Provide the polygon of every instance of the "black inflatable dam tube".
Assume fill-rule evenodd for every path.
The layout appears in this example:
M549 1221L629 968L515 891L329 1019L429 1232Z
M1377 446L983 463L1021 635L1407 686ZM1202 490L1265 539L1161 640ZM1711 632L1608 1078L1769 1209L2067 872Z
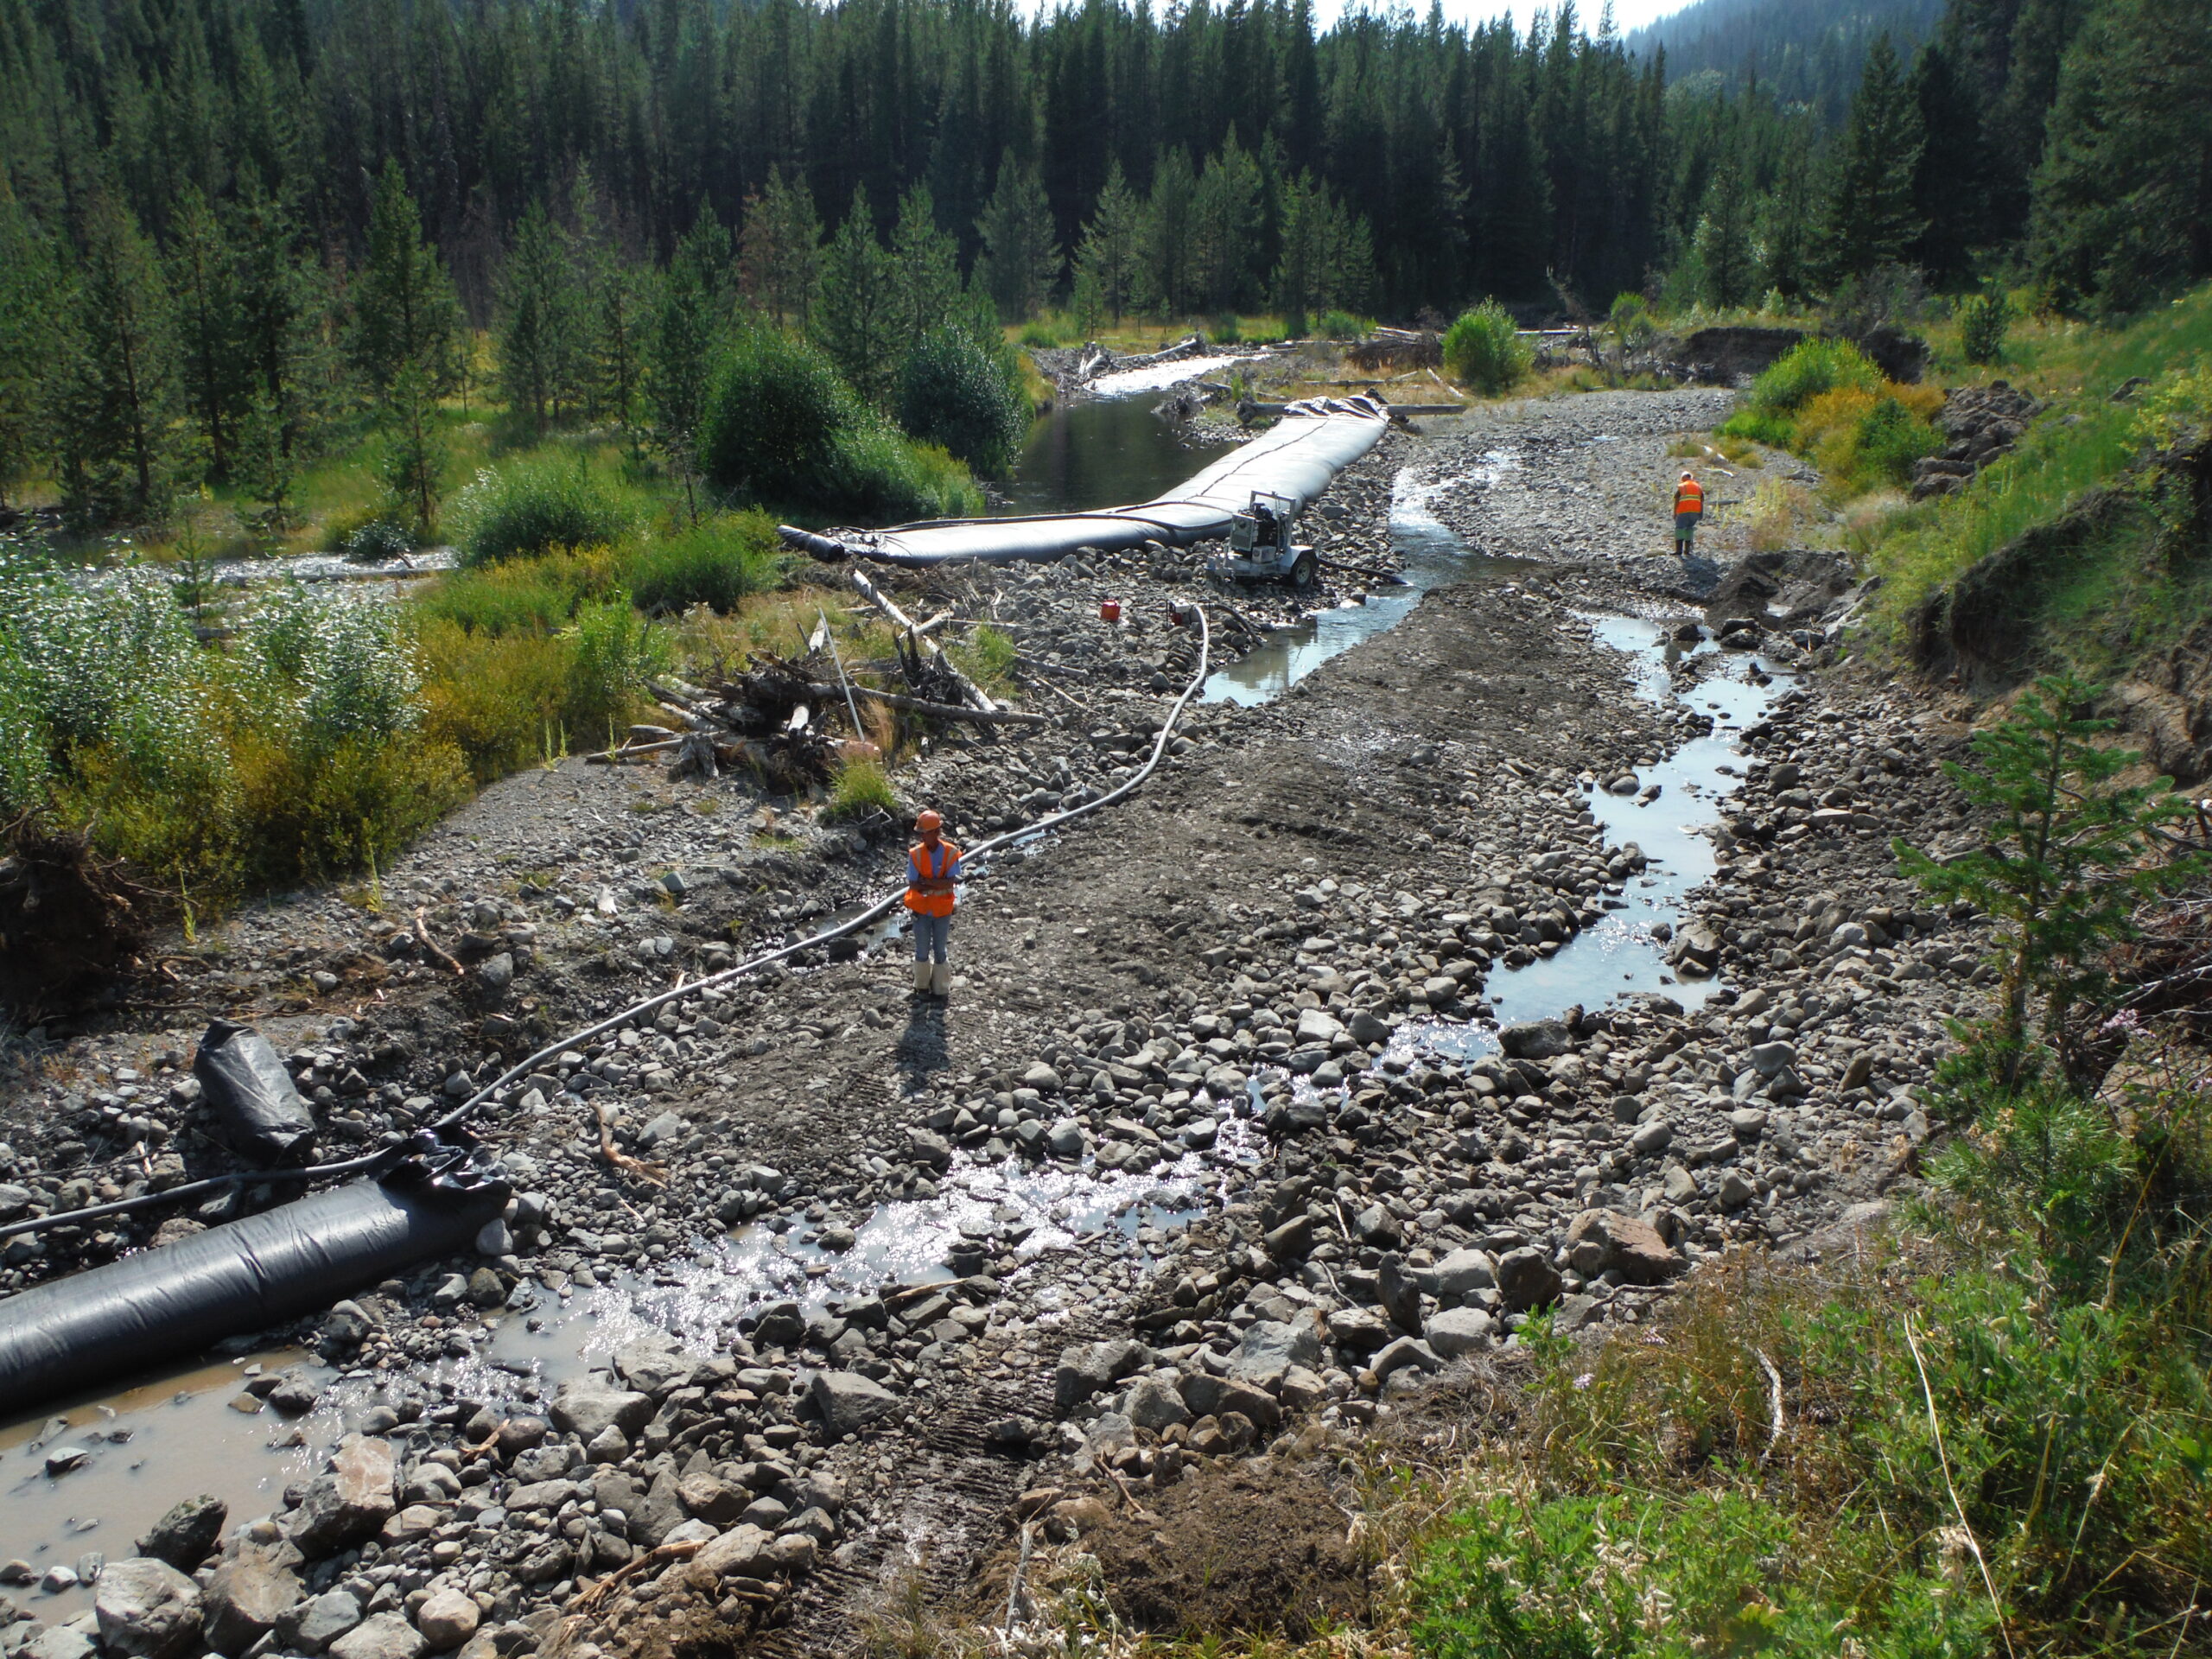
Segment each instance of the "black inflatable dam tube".
M404 1166L383 1179L353 1182L0 1300L0 1415L16 1414L56 1395L205 1350L218 1341L292 1320L422 1260L467 1247L486 1223L502 1213L509 1192L503 1179L462 1185L426 1179L421 1168Z

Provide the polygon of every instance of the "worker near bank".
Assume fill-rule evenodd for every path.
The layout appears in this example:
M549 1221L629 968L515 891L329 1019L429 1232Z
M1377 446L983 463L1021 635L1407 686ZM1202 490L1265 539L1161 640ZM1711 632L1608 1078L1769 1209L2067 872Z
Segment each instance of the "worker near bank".
M931 809L919 813L914 825L919 840L909 849L909 882L904 901L910 914L913 934L915 969L913 994L948 997L951 981L948 957L950 936L957 903L956 887L962 855L961 849L943 836L941 815Z
M1686 560L1690 556L1694 536L1704 512L1704 495L1702 487L1691 471L1684 470L1675 490L1673 500L1675 548L1676 556Z

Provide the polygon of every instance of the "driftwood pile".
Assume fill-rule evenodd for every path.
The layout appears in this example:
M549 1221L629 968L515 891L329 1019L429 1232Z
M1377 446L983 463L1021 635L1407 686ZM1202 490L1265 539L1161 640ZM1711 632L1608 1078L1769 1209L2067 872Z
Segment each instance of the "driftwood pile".
M1440 366L1442 360L1440 337L1434 334L1380 327L1372 336L1347 346L1345 359L1354 366L1370 372Z
M928 636L949 614L917 625L857 569L849 574L854 588L897 628L895 665L904 690L893 691L852 679L824 619L801 654L790 659L760 652L747 668L704 689L671 679L655 680L650 687L671 725L632 725L623 745L588 759L609 765L651 754L667 755L670 777L713 779L729 766L747 767L774 787L795 791L830 779L841 761L855 753L873 753L858 711L869 702L931 717L986 725L1042 726L1043 715L1002 709L963 673Z

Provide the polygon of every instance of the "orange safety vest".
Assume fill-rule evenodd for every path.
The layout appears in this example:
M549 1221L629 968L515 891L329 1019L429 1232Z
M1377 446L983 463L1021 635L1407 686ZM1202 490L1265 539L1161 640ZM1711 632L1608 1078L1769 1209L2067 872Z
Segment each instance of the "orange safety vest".
M1701 516L1703 510L1703 493L1701 486L1694 480L1679 485L1674 496L1674 511L1677 513L1692 512Z
M927 846L918 842L909 848L910 868L926 880L940 880L955 868L962 855L960 849L947 839L940 839L934 861ZM911 882L903 900L906 908L918 914L933 917L950 917L955 912L956 897L952 891L928 893Z

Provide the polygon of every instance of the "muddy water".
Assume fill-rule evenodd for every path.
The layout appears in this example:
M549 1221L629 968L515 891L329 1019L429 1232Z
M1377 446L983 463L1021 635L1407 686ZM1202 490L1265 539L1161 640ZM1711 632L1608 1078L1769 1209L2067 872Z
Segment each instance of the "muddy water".
M1327 660L1399 624L1431 588L1463 582L1510 575L1516 564L1475 552L1436 518L1430 505L1446 484L1421 482L1412 468L1403 468L1395 478L1389 523L1390 537L1402 558L1404 585L1368 595L1364 603L1351 601L1273 639L1209 677L1202 694L1203 701L1253 705L1272 701ZM1491 477L1517 462L1502 452L1492 453L1481 471ZM1449 487L1465 488L1466 480L1455 478Z

